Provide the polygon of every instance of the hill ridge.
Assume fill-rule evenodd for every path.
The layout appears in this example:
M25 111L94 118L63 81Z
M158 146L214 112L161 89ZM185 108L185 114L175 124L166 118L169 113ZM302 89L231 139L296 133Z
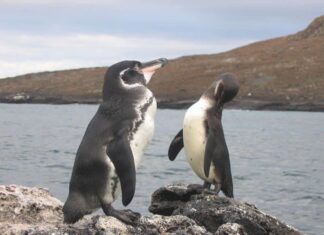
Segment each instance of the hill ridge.
M184 56L174 59L156 74L150 83L150 87L158 99L161 107L187 107L193 100L197 99L206 88L221 74L225 72L233 73L238 77L241 87L238 96L232 106L237 108L260 109L318 110L324 111L324 54L324 15L315 19L303 30L294 34L272 39L257 42L228 51L216 54ZM103 77L107 67L94 67L50 72L36 73L0 80L0 101L5 102L54 103L100 103Z
M294 37L295 38L301 40L299 39L304 39L312 37L315 37L324 36L324 16L320 16L320 17L315 18L308 26L307 28L295 34Z

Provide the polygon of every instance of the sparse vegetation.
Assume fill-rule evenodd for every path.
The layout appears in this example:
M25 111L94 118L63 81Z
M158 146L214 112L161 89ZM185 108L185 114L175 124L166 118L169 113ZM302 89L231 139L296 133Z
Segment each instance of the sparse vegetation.
M278 38L255 43L223 53L218 54L186 56L172 60L164 69L160 70L149 85L162 105L169 107L176 103L175 107L182 107L188 104L184 101L197 99L200 95L219 74L226 72L234 73L238 78L241 86L239 94L232 106L247 108L261 109L324 110L324 16L317 18L304 30L293 35ZM31 74L0 80L0 101L5 102L68 103L72 102L87 103L95 103L100 101L103 78L107 67L100 67ZM24 94L28 99L15 100L14 96Z

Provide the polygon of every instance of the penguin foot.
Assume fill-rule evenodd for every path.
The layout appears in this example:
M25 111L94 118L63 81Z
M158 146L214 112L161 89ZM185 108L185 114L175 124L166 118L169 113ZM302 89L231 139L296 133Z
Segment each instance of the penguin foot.
M135 225L140 217L141 217L141 214L133 211L131 210L114 210L112 214L110 215L118 219L126 224Z
M111 205L107 206L104 206L102 207L104 212L107 216L111 216L116 218L123 222L123 223L131 225L136 225L137 222L141 216L141 214L128 209L124 210L118 210L114 209Z

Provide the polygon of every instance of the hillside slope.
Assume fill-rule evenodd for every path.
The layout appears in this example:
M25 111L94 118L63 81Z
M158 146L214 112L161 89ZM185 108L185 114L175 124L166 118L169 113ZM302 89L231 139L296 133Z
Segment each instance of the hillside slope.
M151 88L160 102L160 107L182 107L197 99L200 95L219 74L226 72L230 72L236 75L240 82L241 88L236 101L231 104L235 107L258 109L281 109L304 110L315 110L324 111L324 15L317 18L304 30L293 35L268 40L255 43L226 52L218 54L189 56L178 58L173 60L156 74L150 85ZM103 77L107 67L99 67L97 68L90 68L30 74L0 80L0 101L5 102L68 103L72 102L87 103L95 103L100 101Z

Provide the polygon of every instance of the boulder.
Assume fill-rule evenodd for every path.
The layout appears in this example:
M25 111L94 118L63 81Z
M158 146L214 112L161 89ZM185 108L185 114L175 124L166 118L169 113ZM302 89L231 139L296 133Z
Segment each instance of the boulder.
M195 221L185 216L180 215L170 216L152 215L154 216L142 216L139 220L136 226L126 225L114 217L95 215L87 215L73 225L63 224L62 202L51 196L48 190L41 188L12 185L6 186L1 185L0 188L0 235L13 234L29 234L38 235L53 234L58 235L69 234L162 234L174 233L179 234L208 234L205 228L197 225Z
M153 193L149 211L155 214L167 215L171 216L178 215L183 215L194 220L198 225L203 227L213 234L266 234L302 234L294 228L281 222L273 216L268 215L257 208L252 204L240 202L231 198L218 196L214 191L205 189L198 185L175 184L160 188Z
M101 215L87 215L74 224L63 224L62 202L50 195L49 191L45 189L34 187L27 187L14 185L4 186L0 186L0 234L4 235L9 234L29 234L38 235L53 234L57 235L74 234L190 234L213 234L224 235L239 234L243 235L254 234L301 234L297 230L258 210L255 206L245 203L241 203L232 199L217 196L213 191L207 190L191 185L177 184L160 188L152 194L152 201L149 210L156 215L143 216L138 220L136 225L127 225L113 217Z

